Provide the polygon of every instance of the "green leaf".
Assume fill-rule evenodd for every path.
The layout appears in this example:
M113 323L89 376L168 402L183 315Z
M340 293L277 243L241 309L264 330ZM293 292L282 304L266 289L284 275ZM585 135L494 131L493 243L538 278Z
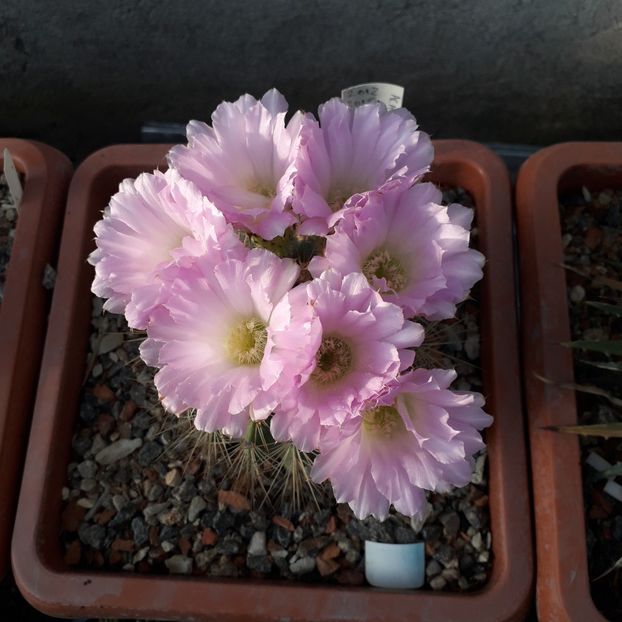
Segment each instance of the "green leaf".
M587 305L605 313L613 315L617 317L622 317L622 305L617 305L592 301L588 301Z
M606 438L615 437L622 437L622 422L612 422L614 423L585 425L565 426L546 426L545 429L566 433L570 433L585 436L597 436Z
M590 351L599 352L612 355L622 355L622 340L614 341L610 340L594 341L584 340L585 341L580 340L576 341L562 343L562 345L576 349L586 350Z

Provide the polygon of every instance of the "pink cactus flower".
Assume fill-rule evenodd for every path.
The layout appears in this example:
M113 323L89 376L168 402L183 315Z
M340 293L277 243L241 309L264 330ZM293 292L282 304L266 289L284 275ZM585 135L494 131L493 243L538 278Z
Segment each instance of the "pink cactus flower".
M196 409L195 426L208 431L239 429L243 427L239 420L266 418L277 405L279 398L275 378L263 373L263 369L267 364L265 350L268 332L273 327L272 313L275 306L290 289L298 276L299 269L293 261L279 258L264 249L254 249L242 260L232 259L214 262L210 255L197 259L192 267L180 269L171 286L171 296L153 312L147 331L148 338L141 346L141 354L147 363L160 368L155 377L155 384L167 409L178 414L189 408ZM287 368L280 376L294 371Z
M166 284L177 267L186 264L209 249L222 257L229 256L243 257L246 250L231 227L225 221L221 213L189 182L181 178L177 172L170 170L165 173L158 172L140 174L137 179L123 181L104 212L103 217L94 227L97 249L87 258L95 268L95 277L91 290L97 295L107 299L103 308L114 313L125 313L130 327L144 329L150 312L162 298Z
M299 139L299 130L304 118L303 113L298 113L285 125L287 102L276 89L271 89L259 101L247 94L232 103L223 101L212 114L212 127L200 121L191 121L187 127L188 145L175 146L167 155L170 165L195 184L225 215L228 221L268 240L280 235L296 220L289 207L293 191L294 161Z
M391 505L398 511L409 516L422 515L426 503L425 490L447 492L454 486L464 486L470 481L474 454L485 446L478 431L492 424L492 418L482 410L484 399L477 393L451 391L447 389L456 376L455 371L418 369L399 378L385 394L361 407L359 415L350 417L343 425L323 428L320 444L320 454L316 458L310 474L317 483L330 478L337 502L347 502L360 520L371 514L380 520L386 519Z
M349 206L354 195L379 188L387 181L397 176L417 179L428 170L433 158L433 148L428 135L418 130L414 117L404 109L387 111L383 104L368 104L352 109L338 99L332 99L319 107L319 125L307 118L301 128L301 143L296 162L295 194L293 208L301 217L300 233L323 235L338 221Z
M457 303L465 299L476 281L481 280L484 257L478 251L469 248L470 226L473 211L456 203L447 207L440 205L441 193L432 183L419 183L412 185L405 180L391 183L383 190L367 193L359 198L356 210L348 211L327 240L324 257L314 257L308 269L315 277L328 268L333 268L343 273L361 271L373 287L386 300L402 307L407 317L420 316L436 320L454 317Z
M317 449L321 425L340 425L349 413L365 401L382 392L387 384L396 379L400 371L412 365L415 353L410 348L420 345L423 339L423 328L418 324L405 320L400 307L384 301L369 285L362 274L355 273L343 276L331 269L312 281L301 285L283 299L275 312L281 320L269 331L269 346L272 362L287 366L295 355L298 359L298 380L289 393L283 397L271 422L272 433L277 440L292 440L302 451ZM305 335L305 340L299 342L299 334Z

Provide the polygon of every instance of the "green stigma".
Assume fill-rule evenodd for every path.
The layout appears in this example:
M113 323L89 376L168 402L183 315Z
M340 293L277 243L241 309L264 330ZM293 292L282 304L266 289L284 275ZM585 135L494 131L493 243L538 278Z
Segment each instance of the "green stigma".
M259 365L263 357L265 347L267 340L267 329L265 324L261 321L255 318L251 318L243 321L231 330L226 340L226 350L230 359L235 365L242 366L254 366Z
M391 406L379 406L372 409L365 411L363 415L363 425L365 432L369 435L377 438L390 439L396 435L404 431L405 427L401 417L396 409Z
M276 195L276 190L273 184L265 184L260 182L250 183L248 188L249 192L261 195L268 199L273 199Z
M405 271L400 262L387 251L383 249L379 249L370 254L362 265L362 272L371 284L374 276L379 279L385 279L387 285L383 292L399 292L407 285L407 276Z

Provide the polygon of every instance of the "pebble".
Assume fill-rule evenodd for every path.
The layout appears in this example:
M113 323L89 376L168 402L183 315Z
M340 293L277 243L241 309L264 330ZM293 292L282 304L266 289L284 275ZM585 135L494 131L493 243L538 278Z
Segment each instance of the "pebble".
M460 528L460 518L456 512L450 512L440 516L439 520L443 524L445 533L448 538L453 539L455 538Z
M80 489L84 492L91 492L97 488L98 484L97 480L91 479L83 479L80 485Z
M417 535L412 528L408 527L400 526L395 529L395 536L396 542L400 544L404 544L413 543L417 541Z
M207 508L207 503L202 497L198 496L194 496L191 501L189 506L188 513L188 521L192 523L199 518L200 514Z
M428 563L426 567L426 575L429 577L434 577L440 574L442 570L441 566L436 560L432 559Z
M250 511L251 507L249 499L243 495L235 491L227 490L218 490L218 502L221 506L230 508L237 511Z
M148 531L145 523L143 519L137 516L131 520L131 527L134 541L139 548L148 541Z
M178 508L172 508L172 509L165 511L158 515L158 519L161 524L166 526L170 526L179 524L182 520L182 515Z
M112 464L128 456L142 445L142 439L138 438L134 439L120 439L110 445L104 447L95 455L95 459L99 464L106 465Z
M481 550L483 545L481 533L477 532L472 536L471 540L471 544L475 550Z
M169 506L168 502L162 502L164 503L152 504L148 505L144 508L143 512L144 518L148 521L162 512Z
M288 566L293 575L301 575L309 573L315 569L315 559L312 557L302 557Z
M112 496L112 503L117 512L121 511L128 501L127 497L124 495L117 494Z
M106 354L118 348L123 344L124 338L123 334L119 333L110 333L103 336L100 342L99 349L99 354Z
M177 486L182 480L181 470L175 468L168 471L165 476L165 484L170 487Z
M335 573L340 567L339 563L332 559L325 560L320 557L319 556L316 560L317 567L320 574L322 577L329 576Z
M580 285L576 285L570 289L570 299L574 302L578 302L582 301L585 297L585 289Z
M211 546L215 544L218 539L218 535L211 529L207 528L202 531L201 536L201 541L204 545Z
M78 531L78 536L83 543L95 549L99 549L103 544L106 534L106 529L102 526L96 524L90 525L86 524L82 524Z
M193 560L187 556L181 555L175 555L164 561L167 568L171 573L176 574L189 574L192 572Z
M162 496L164 492L164 488L159 484L155 483L149 489L147 495L147 499L152 502L158 501Z
M429 584L432 589L436 591L442 590L446 587L447 583L446 579L442 575L438 575L433 578L429 581Z
M218 535L223 535L233 528L235 523L235 519L233 515L226 511L221 512L217 512L213 517L212 526Z
M269 556L265 555L251 555L249 554L247 558L246 563L249 569L260 573L265 574L271 572L272 568L272 561Z
M266 543L266 533L263 531L256 531L253 535L248 546L248 554L254 556L264 556L267 554Z
M160 444L156 442L146 442L141 448L138 455L138 462L141 466L145 467L151 465L162 453L162 448ZM142 445L142 439L136 439L141 441Z
M82 477L86 479L93 478L96 476L98 469L96 462L89 460L81 462L78 466L78 471Z

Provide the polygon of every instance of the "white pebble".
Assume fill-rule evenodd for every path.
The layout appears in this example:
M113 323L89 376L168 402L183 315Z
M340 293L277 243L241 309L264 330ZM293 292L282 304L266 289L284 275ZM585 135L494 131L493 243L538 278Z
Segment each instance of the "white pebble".
M256 531L253 535L250 542L247 550L249 555L258 556L267 554L266 545L266 533L263 531Z
M115 462L128 456L142 445L142 439L138 438L134 439L121 439L102 449L95 455L95 460L99 463L105 465L113 464Z
M570 292L570 299L574 302L578 302L582 301L585 297L585 289L580 285L575 285Z

